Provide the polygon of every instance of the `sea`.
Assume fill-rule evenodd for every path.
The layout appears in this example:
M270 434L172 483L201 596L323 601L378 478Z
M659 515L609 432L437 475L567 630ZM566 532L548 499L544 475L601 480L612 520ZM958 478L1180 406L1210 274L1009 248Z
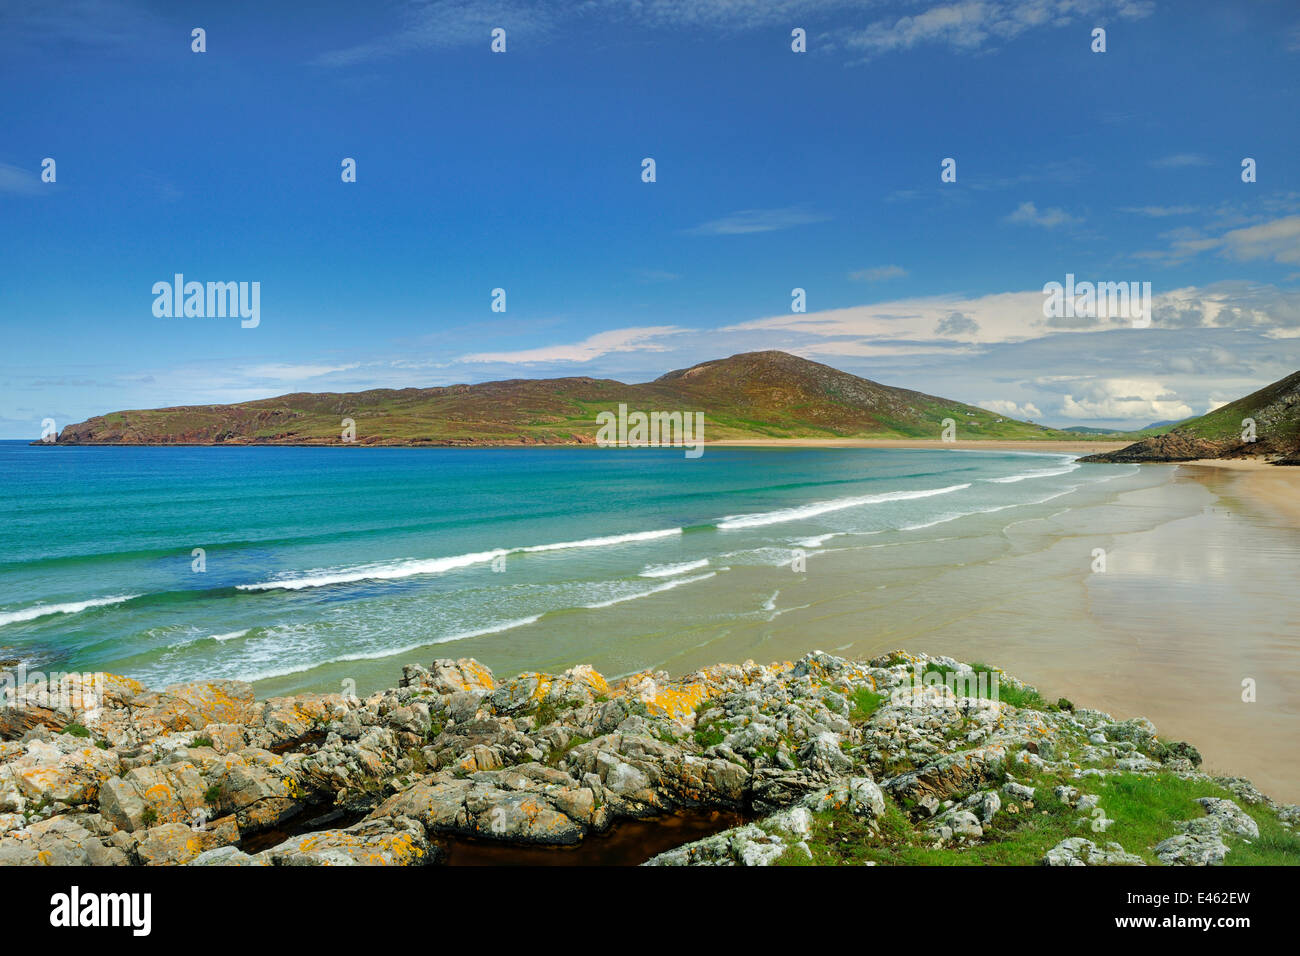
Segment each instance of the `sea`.
M803 587L827 552L860 554L875 586L900 548L958 541L963 518L1021 513L1116 476L1115 466L1079 464L1073 455L952 450L711 448L698 459L664 448L369 449L290 447L44 447L6 441L0 448L0 657L34 668L121 673L155 686L214 676L273 683L276 689L334 690L364 670L363 684L390 685L406 662L474 654L527 667L598 660L619 674L663 664L674 641L695 646L737 624L775 621L810 598Z

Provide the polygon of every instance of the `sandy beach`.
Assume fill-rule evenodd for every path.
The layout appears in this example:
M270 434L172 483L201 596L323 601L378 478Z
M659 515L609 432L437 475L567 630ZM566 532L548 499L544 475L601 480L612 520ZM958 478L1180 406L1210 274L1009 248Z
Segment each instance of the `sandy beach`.
M1300 725L1300 605L1294 598L1294 567L1300 555L1300 470L1254 461L1129 465L1106 495L1075 494L1059 500L1037 515L985 522L978 516L951 523L941 542L890 545L871 555L827 552L810 561L808 579L782 588L798 608L764 626L731 634L708 647L708 654L767 660L793 656L812 646L861 658L901 648L996 664L1037 685L1050 700L1061 696L1120 717L1148 716L1165 740L1190 740L1202 751L1208 772L1246 776L1278 800L1300 801L1300 767L1275 758L1293 748ZM706 663L694 650L671 660L667 668L676 674ZM1089 567L1098 548L1107 556L1104 574ZM1244 682L1251 682L1256 698L1246 701Z
M1300 467L1272 465L1262 459L1207 459L1189 463L1183 466L1190 469L1203 468L1223 469L1232 473L1234 481L1231 487L1234 494L1273 512L1283 518L1300 531Z

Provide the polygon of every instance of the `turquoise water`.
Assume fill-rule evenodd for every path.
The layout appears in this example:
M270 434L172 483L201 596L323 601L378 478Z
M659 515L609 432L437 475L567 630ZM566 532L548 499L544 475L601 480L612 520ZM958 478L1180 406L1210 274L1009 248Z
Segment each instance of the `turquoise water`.
M782 591L751 573L753 598L731 586L749 568L787 575L799 551L810 561L825 549L868 548L890 538L934 536L954 519L1035 505L1116 473L1107 466L1079 465L1070 455L936 450L712 448L693 461L670 449L581 449L76 448L0 444L0 657L23 659L29 667L113 671L156 686L203 676L263 681L291 676L301 687L340 663L382 661L395 672L405 661L460 655L461 646L506 648L569 614L563 658L582 656L582 647L621 643L628 670L641 665L631 629L647 623L630 610L672 608L699 616L779 612ZM194 549L204 551L204 569L196 571Z

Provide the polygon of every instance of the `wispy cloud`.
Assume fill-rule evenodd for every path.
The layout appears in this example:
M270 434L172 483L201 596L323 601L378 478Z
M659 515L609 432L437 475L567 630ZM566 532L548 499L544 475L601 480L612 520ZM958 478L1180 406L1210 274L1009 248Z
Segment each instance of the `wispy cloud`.
M656 340L660 337L677 334L688 331L674 326L661 326L609 330L593 335L580 342L509 351L474 353L460 357L457 361L468 363L536 364L541 363L585 363L616 352L647 351L667 351L669 347Z
M248 367L243 370L248 377L256 379L269 379L288 382L298 382L358 368L359 362L340 365L308 364L268 364Z
M1122 207L1120 211L1125 213L1144 216L1152 218L1163 218L1167 217L1194 214L1198 207L1186 205L1170 206L1148 205L1137 207Z
M1059 208L1053 207L1039 211L1034 202L1022 202L1012 213L1005 217L1004 221L1009 223L1033 225L1051 229L1061 225L1076 223L1082 221Z
M1200 154L1190 153L1181 153L1167 156L1150 161L1149 165L1154 168L1173 168L1194 167L1210 165L1210 159Z
M1213 252L1222 257L1240 261L1270 260L1282 264L1300 263L1300 215L1292 215L1222 232L1218 235L1208 235L1203 231L1189 227L1162 233L1161 237L1169 242L1166 249L1141 251L1135 254L1136 258L1160 261L1174 266L1203 253Z
M901 278L907 275L907 270L900 266L890 264L856 271L849 274L850 279L861 281L876 282L896 278Z
M108 48L129 46L138 49L157 40L164 32L163 20L142 4L124 0L75 0L54 4L41 0L7 0L0 7L0 36L28 45L57 48Z
M996 0L961 0L931 6L919 13L875 21L862 30L849 33L843 45L868 59L925 46L946 47L957 52L973 52L996 47L1031 30L1065 26L1086 17L1091 22L1100 22L1105 18L1139 19L1151 15L1155 4L1141 0Z
M36 171L8 164L0 163L0 192L28 196L40 194L42 185L39 175Z
M346 67L430 49L460 47L479 44L487 51L492 28L502 27L507 30L507 50L510 40L535 40L552 32L557 24L558 12L542 5L508 0L413 0L402 6L396 28L378 37L319 55L313 62L324 67Z
M533 3L526 0L410 0L401 6L394 28L375 38L319 55L314 62L325 67L345 67L422 50L480 45L487 49L491 28L506 28L508 43L515 38L531 43L543 41L582 21L635 24L642 29L710 28L719 32L736 32L786 24L856 6L852 0L587 0L569 5Z
M718 219L711 220L687 230L690 235L742 235L775 231L830 220L830 216L812 211L802 207L785 207L787 208L741 210Z

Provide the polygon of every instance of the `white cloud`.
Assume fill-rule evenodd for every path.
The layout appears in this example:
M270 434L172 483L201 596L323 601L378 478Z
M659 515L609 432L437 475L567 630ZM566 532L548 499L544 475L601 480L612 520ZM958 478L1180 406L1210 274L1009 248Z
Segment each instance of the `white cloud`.
M457 361L469 363L501 363L518 364L556 362L584 363L615 352L646 351L667 352L668 346L654 340L659 337L683 333L687 330L672 326L660 326L611 330L593 335L581 342L510 351L475 353L460 357Z
M1216 236L1190 227L1172 230L1161 234L1161 238L1169 241L1167 248L1160 250L1146 250L1134 254L1136 258L1158 261L1173 265L1179 264L1202 253L1215 251L1220 257L1243 261L1268 259L1280 264L1300 263L1300 215L1289 215L1227 230Z
M985 409L1004 416L1025 420L1035 420L1042 417L1042 412L1031 402L1027 402L1022 405L1010 400L995 399L977 402L978 406Z
M1300 263L1300 215L1282 218L1258 225L1232 230L1224 234L1220 240L1225 255L1238 260L1271 259L1276 262L1289 264Z
M975 297L941 296L908 298L824 311L782 314L736 323L716 331L726 333L783 331L799 337L795 344L810 349L807 339L835 340L835 348L820 343L815 347L825 354L901 354L910 348L916 352L945 353L957 347L984 346L1032 341L1059 334L1077 335L1113 330L1132 332L1132 322L1122 317L1097 318L1066 324L1043 317L1044 294L1040 291L1020 291ZM1158 330L1218 329L1249 330L1276 339L1300 339L1300 293L1242 280L1153 292L1151 327ZM1078 275L1076 281L1139 281L1141 276ZM1044 279L1061 282L1063 275Z
M1079 220L1071 216L1061 209L1055 207L1039 211L1033 202L1023 202L1011 213L1006 217L1004 221L1011 223L1041 226L1047 228L1053 228L1059 225L1075 223Z
M1146 423L1158 420L1177 420L1195 415L1192 407L1158 381L1137 379L1105 378L1077 382L1071 392L1063 395L1061 414L1072 419L1104 419Z
M831 217L799 207L742 210L720 218L706 222L687 230L690 234L703 235L738 235L776 231L802 225L826 221Z
M348 371L359 367L358 362L344 365L296 364L269 364L247 367L241 370L246 375L253 378L265 378L291 382L296 382L344 371Z
M1065 26L1082 17L1092 22L1113 15L1128 19L1137 19L1150 15L1155 5L1141 0L961 0L932 6L918 14L876 21L863 30L850 34L845 45L869 58L926 45L944 46L960 52L970 52L1013 39L1033 29Z

